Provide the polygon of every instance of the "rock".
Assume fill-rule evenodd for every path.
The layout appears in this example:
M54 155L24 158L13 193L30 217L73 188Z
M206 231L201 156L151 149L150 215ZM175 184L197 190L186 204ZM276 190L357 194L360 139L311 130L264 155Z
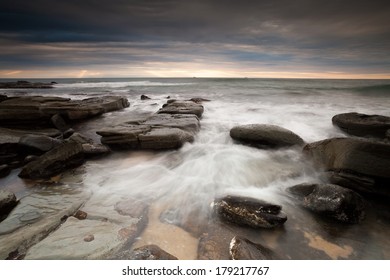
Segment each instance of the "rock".
M141 95L140 99L141 97L141 100L146 100L151 99L151 98L145 95Z
M314 212L323 216L332 218L341 222L348 223L358 223L363 220L365 215L364 208L365 203L362 197L355 192L337 185L329 184L301 184L288 188L288 191L302 198L302 206Z
M86 212L79 210L73 215L73 216L78 219L81 220L85 220L87 218L88 214Z
M184 143L193 141L193 133L199 129L199 121L196 116L190 115L181 117L180 115L174 116L164 114L160 116L153 116L145 121L139 122L136 124L125 124L112 128L106 129L96 132L97 134L102 136L101 142L113 148L126 149L153 149L157 150L162 149L176 149L181 147Z
M204 110L203 106L194 102L190 101L176 101L168 100L168 102L156 113L161 114L193 114L197 116L199 118L201 118L202 114L203 114Z
M157 127L178 128L191 133L194 134L200 130L200 123L198 118L196 115L188 114L155 114L143 121L138 122L138 124L143 125L148 125L152 127L152 128Z
M52 83L33 82L23 81L19 81L15 82L4 82L0 83L0 88L5 89L14 89L29 88L42 89L46 89L53 88L53 87Z
M177 149L181 147L184 143L189 142L193 142L194 138L191 134L187 132L177 128L157 128L143 134L137 135L140 142L140 147L143 149L161 150L164 149Z
M233 139L238 141L242 143L261 148L274 148L290 146L297 145L303 145L304 141L297 135L291 131L281 127L273 125L259 124L250 124L248 125L242 125L234 127L230 130L230 135Z
M376 142L363 139L351 138L334 138L308 144L304 147L303 152L313 160L315 164L327 171L331 171L352 173L358 176L363 176L375 179L375 187L367 189L368 185L365 186L365 191L382 196L385 189L385 194L389 199L390 195L390 190L379 185L379 183L387 186L390 181L390 144L382 142Z
M71 128L69 128L69 129L63 132L63 139L67 139L75 133L75 131Z
M8 96L3 94L0 94L0 102L1 102L8 99Z
M86 242L90 242L94 240L94 235L90 234L89 234L85 236L83 240Z
M390 117L378 115L369 115L352 112L350 113L346 113L335 115L332 119L332 123L348 134L358 136L374 137L385 138L386 134L386 131L390 129Z
M19 174L19 177L23 178L36 179L42 179L49 178L55 175L57 175L66 170L72 168L79 166L84 163L84 151L82 145L78 143L72 142L67 142L47 152L41 156L36 160L25 165Z
M18 203L16 198L15 194L9 191L5 190L0 190L0 222L5 218L17 204Z
M256 244L245 238L236 236L231 240L229 249L230 255L232 260L279 260L282 258L275 254L271 249L267 248L260 244Z
M33 155L29 155L27 156L26 156L23 163L26 164L33 161L38 159L39 157L40 156Z
M59 114L56 114L51 117L51 121L55 128L57 128L59 131L64 132L70 129L68 125L67 125L65 121Z
M1 166L0 164L0 178L1 178L5 177L9 175L11 171L10 167L6 164L2 164Z
M230 195L222 198L214 199L213 208L214 213L224 220L240 225L253 227L254 228L271 228L279 226L287 221L287 217L281 210L282 206L271 204L267 202L248 197L230 196Z
M74 133L69 137L68 141L77 142L75 143L84 144L93 144L93 140L90 138L80 133Z
M8 216L0 225L0 259L4 259L8 257L10 253L17 251L23 255L29 247L37 243L58 228L63 221L63 217L71 215L85 203L91 194L79 188L53 185L47 188L35 188L34 192L21 198L18 204Z
M386 195L387 188L381 189L381 186L378 186L376 182L373 178L362 175L355 174L345 171L327 171L326 174L327 179L330 183L351 189L363 194L368 195L374 195L379 194Z
M58 146L62 144L62 141L57 139L52 138L44 135L25 135L20 138L19 142L19 146L26 150L30 150L40 152L45 152L49 151Z
M24 96L5 100L0 103L0 125L11 126L26 126L31 125L38 126L44 126L48 127L53 125L60 125L62 131L66 130L62 123L56 118L52 119L55 114L66 120L73 121L85 119L97 116L110 111L119 110L128 107L129 103L127 99L119 96L110 96L96 97L79 100L71 100L68 98L35 96Z
M166 252L156 245L147 245L139 248L134 249L129 255L128 258L130 260L178 260L176 257Z
M207 102L211 101L211 100L203 98L192 98L188 100L199 104L203 102Z
M82 144L83 151L86 157L86 158L90 158L95 157L102 156L107 154L110 153L110 149L105 146L101 144L95 144L97 143L92 144L86 143L87 144Z

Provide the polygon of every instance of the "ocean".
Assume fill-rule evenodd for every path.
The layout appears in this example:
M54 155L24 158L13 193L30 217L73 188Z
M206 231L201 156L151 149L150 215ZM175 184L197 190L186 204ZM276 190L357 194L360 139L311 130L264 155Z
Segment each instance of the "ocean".
M157 111L169 98L182 100L198 96L212 101L202 103L205 109L201 122L201 128L193 143L187 143L180 150L159 152L143 151L131 151L115 152L105 158L87 162L82 168L82 182L74 185L92 194L85 209L101 209L98 215L106 215L110 221L110 210L118 201L127 197L137 197L150 205L148 225L136 241L132 248L154 243L180 259L194 259L198 257L199 236L190 233L177 226L183 219L203 223L215 223L210 215L210 205L215 197L227 194L235 194L255 197L281 205L289 218L284 227L276 231L264 230L251 233L253 240L271 248L291 259L390 259L388 235L390 231L389 216L369 208L366 219L359 225L333 224L320 220L314 215L299 207L297 202L285 191L287 187L306 182L322 182L321 172L313 168L312 163L302 156L301 150L292 147L276 150L262 150L234 143L228 133L234 125L251 124L273 124L289 129L300 136L308 143L334 137L345 137L344 133L332 125L331 119L336 113L355 112L390 116L390 80L384 80L222 79L185 78L180 79L123 78L119 79L57 79L54 89L0 90L8 95L51 95L80 99L94 96L119 95L127 97L131 106L74 127L98 141L96 130L149 115ZM19 195L29 195L32 191L15 175L0 180L0 189L13 184ZM140 95L147 95L151 99L141 100ZM59 253L52 256L65 257ZM63 184L73 185L67 181Z

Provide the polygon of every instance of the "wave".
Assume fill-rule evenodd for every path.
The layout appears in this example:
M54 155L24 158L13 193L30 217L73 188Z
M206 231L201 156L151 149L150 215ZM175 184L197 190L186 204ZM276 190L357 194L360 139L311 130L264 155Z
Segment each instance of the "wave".
M132 81L130 82L82 82L72 83L56 84L55 87L58 88L115 88L138 87L150 87L171 86L178 86L191 85L195 83L189 83L167 82L162 82L140 81Z
M369 93L390 93L390 84L377 84L379 85L374 85L364 86L353 88L354 90L358 92Z

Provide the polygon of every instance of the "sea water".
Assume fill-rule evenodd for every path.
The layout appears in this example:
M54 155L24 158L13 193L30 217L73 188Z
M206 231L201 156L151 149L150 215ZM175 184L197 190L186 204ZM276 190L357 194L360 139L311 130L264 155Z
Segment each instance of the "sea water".
M112 112L92 121L74 126L79 130L98 141L99 137L94 133L101 128L144 117L156 112L169 99L186 99L197 97L211 100L203 103L205 109L201 122L201 128L193 143L187 143L180 150L159 152L145 151L116 152L101 160L86 162L82 186L93 192L92 199L106 205L114 202L114 197L136 197L145 200L150 206L149 224L135 245L156 244L180 258L196 259L198 239L175 225L184 218L210 221L210 205L215 197L230 194L246 195L282 205L289 218L283 233L277 232L278 237L269 232L262 233L258 240L294 259L327 258L387 259L390 247L387 238L390 228L388 221L379 218L375 211L362 224L351 227L323 224L297 204L285 191L287 187L306 182L321 182L320 172L314 169L298 148L287 148L276 150L262 150L235 143L229 135L230 129L236 125L251 124L269 124L281 126L299 135L308 143L334 137L347 136L332 124L331 120L334 115L346 112L356 112L370 114L390 115L390 81L382 80L310 80L276 79L143 79L68 79L58 80L53 89L7 90L7 95L53 95L78 99L96 96L120 95L129 99L130 107L120 111ZM296 235L297 230L302 233L310 250L299 251L299 240ZM164 211L171 211L164 221L160 216ZM140 100L142 94L147 95L150 99Z

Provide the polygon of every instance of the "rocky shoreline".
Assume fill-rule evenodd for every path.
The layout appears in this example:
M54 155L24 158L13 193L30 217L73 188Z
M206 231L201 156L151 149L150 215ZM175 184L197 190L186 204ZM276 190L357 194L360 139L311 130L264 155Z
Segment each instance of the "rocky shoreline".
M75 130L74 125L100 116L106 113L127 108L131 105L125 97L109 96L79 100L46 96L9 97L1 94L0 103L0 177L7 177L13 169L20 169L19 177L32 182L49 181L59 175L72 180L74 170L88 160L107 155L113 150L120 152L124 150L179 150L184 144L193 142L201 127L201 119L205 109L201 103L209 100L194 98L190 100L169 100L156 113L141 119L133 119L117 125L99 128L95 133L101 137L99 143ZM332 123L347 133L351 133L350 137L325 139L314 143L305 143L301 137L286 128L265 124L238 125L228 132L236 145L246 145L260 149L274 150L293 149L302 150L302 156L323 174L321 181L291 186L285 190L285 197L291 197L316 220L336 225L352 225L361 223L370 209L372 199L389 202L390 166L390 118L385 116L371 116L354 113L333 116ZM54 201L56 207L41 205L38 196L43 190L18 200L12 192L0 190L0 259L54 259L58 258L83 259L178 259L154 244L136 248L131 247L148 224L149 206L142 197L124 198L117 196L115 205L98 206L89 198L95 194L69 188L69 193ZM291 218L293 224L296 213L288 212L291 208L265 201L261 198L229 195L214 198L208 218L194 227L189 220L177 225L199 239L197 259L287 259L292 258L282 250L274 250L266 244L259 243L254 234L258 232L282 235ZM67 248L60 242L67 238L69 242ZM74 228L79 229L79 234L74 236ZM150 99L146 96L141 96L142 101Z

